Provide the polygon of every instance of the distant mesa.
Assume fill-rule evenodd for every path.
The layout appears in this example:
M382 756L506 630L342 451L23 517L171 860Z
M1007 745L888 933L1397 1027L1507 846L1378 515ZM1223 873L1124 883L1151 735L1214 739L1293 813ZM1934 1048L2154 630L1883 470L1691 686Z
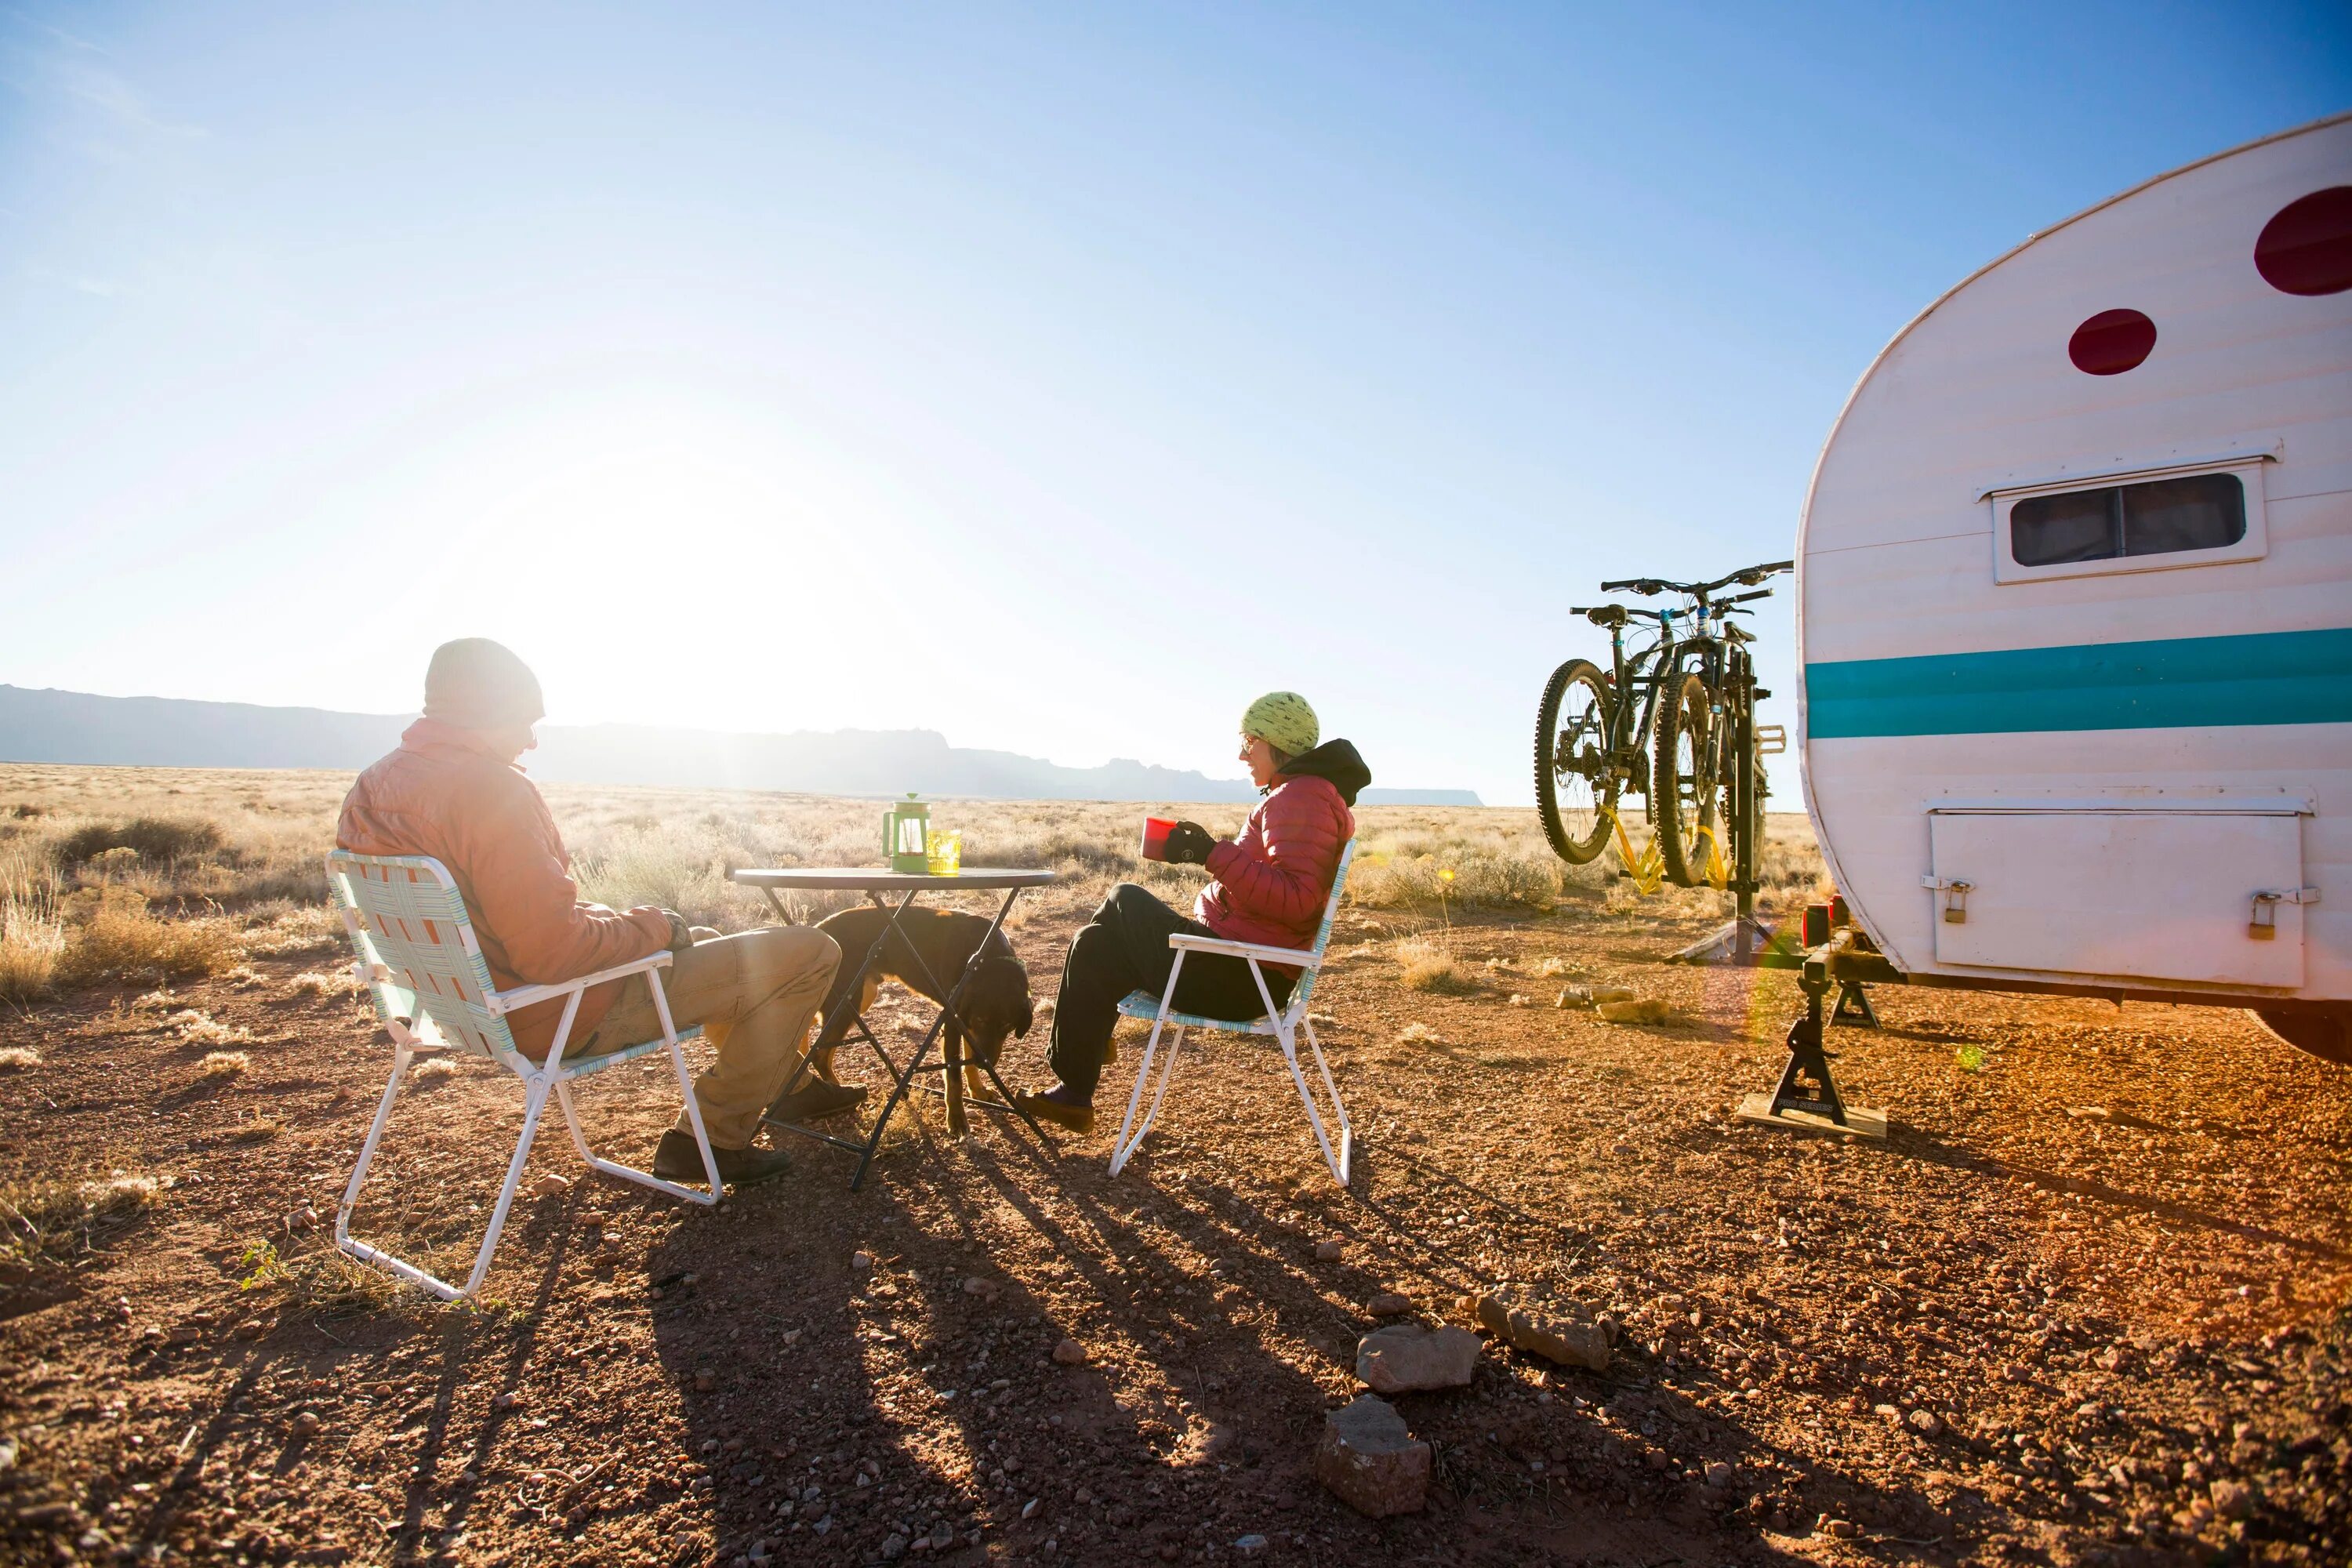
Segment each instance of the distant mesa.
M932 731L840 731L757 734L623 725L542 726L527 766L541 782L772 790L877 797L913 790L940 797L1234 803L1255 797L1250 784L1120 758L1094 768L1073 768L1006 752L957 748ZM412 717L153 698L121 698L0 684L0 761L67 764L357 771L393 748ZM1370 789L1363 805L1475 806L1482 804L1474 791Z

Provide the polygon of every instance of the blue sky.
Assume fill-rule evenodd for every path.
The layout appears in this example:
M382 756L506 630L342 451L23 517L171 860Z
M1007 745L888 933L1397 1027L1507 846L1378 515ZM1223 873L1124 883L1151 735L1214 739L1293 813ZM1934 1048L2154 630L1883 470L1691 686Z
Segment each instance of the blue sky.
M1123 755L1232 776L1234 719L1259 689L1297 688L1390 784L1460 785L1523 804L1534 701L1553 663L1601 645L1565 612L1605 576L1709 574L1788 554L1811 462L1843 396L1884 342L1938 292L2031 232L2167 168L2352 105L2352 14L2334 5L2037 5L1756 7L41 6L0 10L0 682L386 711L413 707L430 647L458 634L507 639L540 668L554 721L669 722L751 730L913 726L1081 765ZM1790 691L1786 598L1762 617L1768 681Z

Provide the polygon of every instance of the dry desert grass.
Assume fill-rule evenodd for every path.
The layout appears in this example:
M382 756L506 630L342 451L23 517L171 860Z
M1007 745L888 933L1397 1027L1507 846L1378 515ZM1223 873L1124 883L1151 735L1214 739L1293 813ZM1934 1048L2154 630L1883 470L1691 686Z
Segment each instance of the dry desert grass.
M230 973L256 956L336 951L341 937L326 909L321 862L350 775L331 773L91 768L0 764L0 1000L20 1001L110 981L149 983ZM571 850L583 897L618 907L658 903L719 930L740 930L775 918L761 894L728 879L737 868L877 864L880 802L759 792L552 785L545 792ZM1588 867L1567 868L1547 850L1532 812L1505 808L1366 808L1348 900L1356 909L1391 911L1407 938L1442 910L1546 912L1567 901L1627 913L1641 901L1619 879L1613 849ZM1173 811L1230 834L1246 813L1236 804L949 801L936 803L935 820L963 831L965 864L1052 868L1061 879L1016 910L1016 923L1079 921L1119 880L1139 882L1180 906L1198 889L1197 872L1140 860L1134 836L1143 815ZM1776 893L1810 889L1821 874L1808 823L1801 816L1775 816L1763 872ZM1669 890L1649 906L1682 915L1728 910L1727 897L1703 890ZM793 921L818 919L852 900L788 893L781 900ZM1443 963L1429 972L1442 989Z

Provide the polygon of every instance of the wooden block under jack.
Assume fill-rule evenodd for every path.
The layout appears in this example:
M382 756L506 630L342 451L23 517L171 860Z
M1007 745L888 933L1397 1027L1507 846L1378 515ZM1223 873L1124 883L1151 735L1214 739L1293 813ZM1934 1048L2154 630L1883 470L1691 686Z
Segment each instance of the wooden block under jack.
M1840 1135L1884 1140L1887 1134L1887 1119L1885 1111L1848 1103L1843 1107L1848 1121L1843 1127L1822 1115L1795 1110L1773 1111L1773 1094L1761 1090L1745 1096L1737 1113L1741 1121L1788 1130L1828 1132Z

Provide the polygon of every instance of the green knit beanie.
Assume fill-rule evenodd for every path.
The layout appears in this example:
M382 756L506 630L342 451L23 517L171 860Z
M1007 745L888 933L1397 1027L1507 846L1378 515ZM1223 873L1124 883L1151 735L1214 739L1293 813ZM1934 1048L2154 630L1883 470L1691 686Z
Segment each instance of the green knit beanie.
M1319 722L1314 710L1304 697L1293 691L1273 691L1261 696L1249 705L1241 720L1240 731L1244 737L1262 738L1276 750L1294 757L1314 749L1319 741Z

